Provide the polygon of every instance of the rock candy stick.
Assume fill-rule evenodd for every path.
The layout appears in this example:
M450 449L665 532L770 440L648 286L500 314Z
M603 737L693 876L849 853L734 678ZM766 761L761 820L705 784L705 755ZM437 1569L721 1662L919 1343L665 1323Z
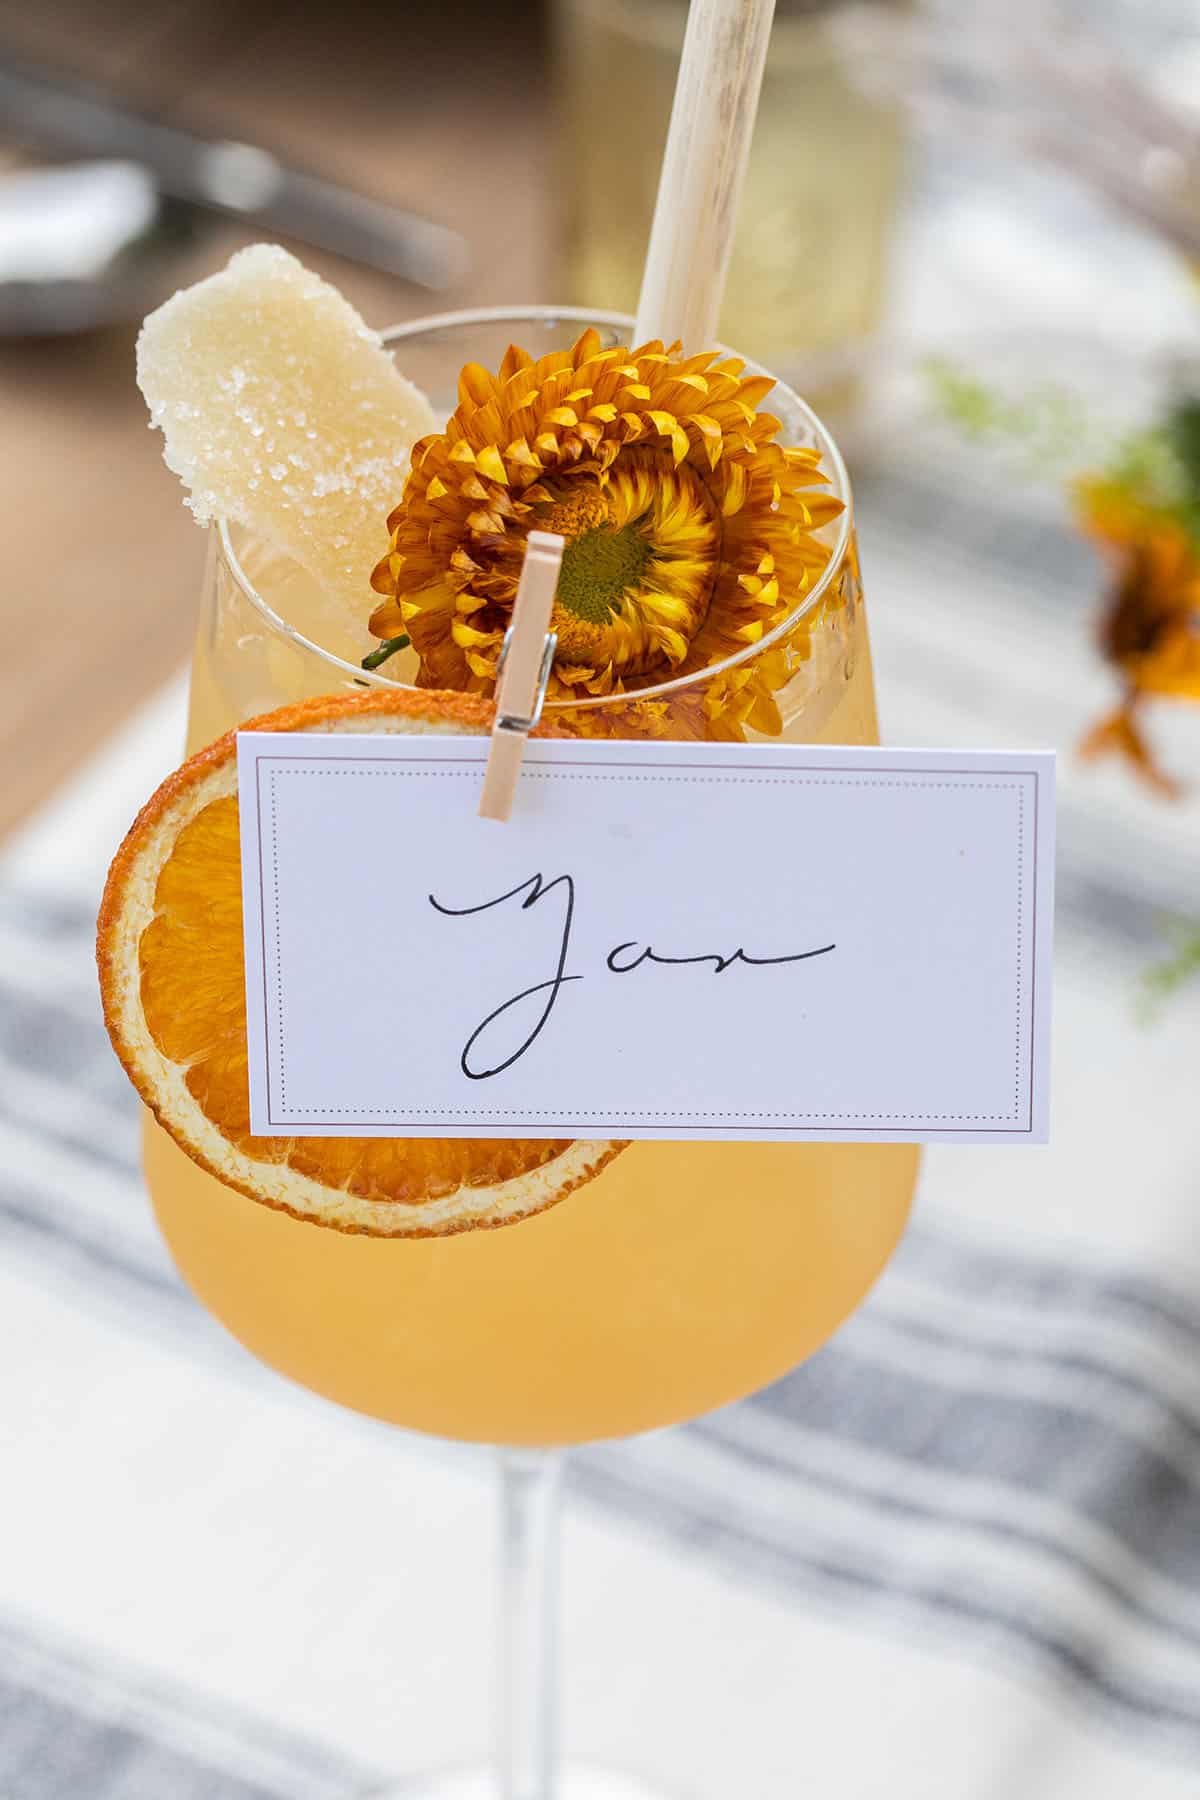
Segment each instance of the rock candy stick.
M138 379L154 425L165 433L164 461L190 491L187 503L202 523L220 516L242 523L292 556L310 572L345 621L365 631L372 568L387 546L386 517L400 490L414 441L437 427L429 403L397 370L375 334L341 295L280 247L259 244L237 253L223 271L178 293L147 318L137 344Z

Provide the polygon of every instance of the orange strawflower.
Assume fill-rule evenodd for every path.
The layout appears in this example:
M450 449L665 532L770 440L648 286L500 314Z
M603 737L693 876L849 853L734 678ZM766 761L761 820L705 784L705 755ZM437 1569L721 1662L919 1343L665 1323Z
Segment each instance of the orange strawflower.
M794 611L829 562L830 548L818 533L843 507L827 490L816 450L779 445L779 420L758 408L774 383L767 376L745 376L743 361L714 351L684 358L677 345L605 348L589 328L571 348L535 359L512 346L495 375L471 363L460 376L459 403L444 431L418 441L402 498L388 519L392 545L371 579L383 599L371 616L370 629L378 638L411 637L423 686L492 693L530 529L559 531L567 540L552 624L559 641L548 695L556 701L629 693L712 666L756 643ZM713 681L691 705L671 709L652 699L627 711L622 728L739 738L747 726L771 734L782 726L774 697L807 651L808 622L801 633ZM580 730L606 731L601 709L572 716Z
M1177 518L1139 500L1125 485L1110 478L1087 478L1076 483L1075 494L1080 523L1113 568L1113 582L1100 627L1101 651L1121 676L1125 690L1119 705L1092 729L1080 749L1088 757L1113 752L1121 753L1150 785L1167 795L1178 792L1178 783L1161 768L1141 728L1141 712L1148 698L1200 701L1200 551L1191 533Z

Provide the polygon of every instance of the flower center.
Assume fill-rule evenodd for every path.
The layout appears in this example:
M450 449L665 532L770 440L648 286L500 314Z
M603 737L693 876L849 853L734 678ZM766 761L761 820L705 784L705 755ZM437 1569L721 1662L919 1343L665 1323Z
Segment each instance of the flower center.
M558 640L557 677L565 683L607 692L615 680L679 667L706 616L720 557L721 523L713 501L692 469L675 469L667 453L634 451L615 464L601 484L588 476L563 481L546 496L536 524L567 539L552 620Z
M576 618L594 626L606 626L624 597L636 589L650 553L650 544L640 528L640 520L617 521L606 494L590 482L578 485L575 491L555 501L544 523L545 529L563 535L566 541L557 594L557 603Z
M566 542L557 592L558 603L579 618L595 625L607 625L623 596L637 589L650 553L650 546L636 520L617 529L603 526L592 528Z

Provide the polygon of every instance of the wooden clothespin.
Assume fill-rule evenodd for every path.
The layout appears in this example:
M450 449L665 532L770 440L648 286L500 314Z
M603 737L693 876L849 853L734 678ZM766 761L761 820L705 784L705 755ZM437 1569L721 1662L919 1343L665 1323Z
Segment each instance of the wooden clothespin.
M504 821L509 818L528 734L539 723L558 638L548 629L566 540L561 535L533 530L528 534L524 563L514 603L512 620L503 642L498 667L497 709L478 812L481 817Z

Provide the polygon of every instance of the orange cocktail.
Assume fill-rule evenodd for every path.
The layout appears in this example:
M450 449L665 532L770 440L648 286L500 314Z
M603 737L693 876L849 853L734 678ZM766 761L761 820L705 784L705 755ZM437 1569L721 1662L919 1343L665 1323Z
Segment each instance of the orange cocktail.
M637 1143L555 1208L512 1227L428 1240L345 1237L257 1206L199 1169L153 1124L148 1125L145 1160L156 1211L180 1268L205 1305L263 1361L346 1406L439 1435L516 1444L563 1443L633 1432L689 1417L761 1386L818 1348L866 1292L890 1256L906 1220L919 1153L911 1146ZM246 534L216 533L193 670L191 746L270 708L364 678L374 685L414 677L413 651L401 652L378 676L362 677L353 666L355 647L305 572ZM878 741L870 656L848 509L828 530L830 556L794 668L775 696L786 740L862 744ZM437 399L468 358L485 364L511 336L557 343L581 327L537 314L410 329L396 344L399 362ZM796 396L778 388L770 397L787 441L817 446L841 498L850 500L835 448ZM618 698L558 709L558 717L621 735L627 714ZM699 681L663 701L667 719L694 720ZM620 326L600 319L601 337L615 339Z

